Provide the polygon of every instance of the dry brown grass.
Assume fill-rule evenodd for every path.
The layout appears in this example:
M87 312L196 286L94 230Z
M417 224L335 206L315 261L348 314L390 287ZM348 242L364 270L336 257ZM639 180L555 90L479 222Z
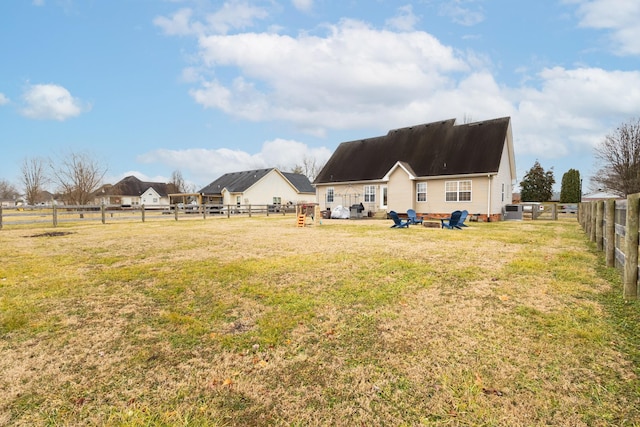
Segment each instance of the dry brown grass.
M7 229L0 231L0 425L405 425L570 426L639 425L640 383L631 357L623 351L625 338L614 326L600 296L611 291L612 284L602 276L600 262L574 221L509 222L473 225L462 231L423 228L389 229L390 221L326 221L320 226L297 228L293 217L221 218L197 221L70 225L55 229L68 235L32 237L43 230Z

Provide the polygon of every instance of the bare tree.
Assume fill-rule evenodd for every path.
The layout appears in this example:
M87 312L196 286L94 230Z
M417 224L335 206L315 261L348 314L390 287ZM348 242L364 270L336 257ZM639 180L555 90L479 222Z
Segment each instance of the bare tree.
M604 140L595 148L595 155L601 167L592 179L596 187L608 190L621 196L625 196L640 192L640 119L636 118L622 124L611 134L606 136Z
M24 159L21 168L21 180L23 185L26 204L33 205L37 203L41 194L45 189L45 185L50 181L46 173L46 163L44 159L36 157Z
M176 193L186 193L186 185L182 173L178 170L174 170L172 173L170 182L168 183L170 187L170 191Z
M60 164L57 165L51 164L54 182L59 186L63 197L68 204L85 205L90 203L93 199L94 192L99 188L106 173L106 168L95 159L85 153L77 153L73 152L61 160Z
M19 192L13 184L6 180L0 180L0 199L15 200L19 196Z
M304 170L302 165L295 165L290 171L291 173L300 174L304 174Z
M302 165L296 165L292 170L293 173L297 173L305 175L312 182L313 182L324 165L318 165L316 158L305 156L302 161Z

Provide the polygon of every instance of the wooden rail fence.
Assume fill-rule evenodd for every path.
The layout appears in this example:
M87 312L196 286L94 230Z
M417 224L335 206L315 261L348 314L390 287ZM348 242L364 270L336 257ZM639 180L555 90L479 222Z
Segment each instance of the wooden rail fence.
M617 268L622 271L623 285L623 296L627 299L637 299L639 294L638 278L639 274L638 258L639 248L640 198L640 193L627 196L627 200L604 200L580 203L578 213L578 219L583 229L592 242L596 243L597 249L604 252L607 266Z
M104 224L121 220L138 221L169 219L177 220L182 219L188 219L222 217L262 215L277 215L296 214L302 211L313 212L308 208L312 205L208 205L188 205L184 206L174 205L158 208L148 208L143 205L132 208L123 208L118 205L72 206L58 206L0 207L0 229L6 226L11 226L37 224L49 224L55 227L64 222L100 221Z

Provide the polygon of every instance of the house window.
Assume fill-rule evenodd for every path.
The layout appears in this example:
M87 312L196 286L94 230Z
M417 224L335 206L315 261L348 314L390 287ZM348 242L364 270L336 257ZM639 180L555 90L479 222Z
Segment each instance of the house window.
M427 183L418 183L416 189L416 201L419 202L426 202L427 200Z
M467 201L471 201L471 183L470 179L465 181L447 181L445 184L445 200L449 202Z
M328 188L327 187L326 196L326 202L329 203L333 203L334 199L334 188L332 187Z
M281 203L281 197L273 197L273 204L276 205L280 205Z
M367 202L375 202L375 186L371 185L366 185L368 186L364 186L364 201Z
M503 203L505 200L505 185L506 184L502 183L501 192L501 199Z
M157 198L153 198L153 203L158 203L158 199Z

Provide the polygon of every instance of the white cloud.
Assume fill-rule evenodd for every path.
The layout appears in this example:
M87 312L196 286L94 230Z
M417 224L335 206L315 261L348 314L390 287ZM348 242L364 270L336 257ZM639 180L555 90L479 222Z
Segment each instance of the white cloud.
M37 84L29 86L23 95L24 107L21 111L24 116L34 119L51 119L61 121L77 116L86 111L90 110L90 106L71 96L70 92L65 88L61 86L53 84Z
M191 18L193 14L192 10L188 8L184 8L177 11L169 18L161 16L157 17L153 20L154 24L159 27L168 35L189 35L201 33L203 31L202 27L191 22Z
M9 98L2 93L0 93L0 106L7 104L10 102Z
M447 16L455 23L465 26L472 26L484 21L484 12L481 6L477 6L475 9L471 7L477 1L473 0L455 0L453 1L447 1L442 4L440 8L440 14Z
M247 33L227 36L219 35L198 38L203 65L214 70L230 68L237 71L238 75L225 82L220 78L206 82L191 91L193 98L205 107L219 109L231 115L254 121L269 120L289 120L304 128L317 129L324 127L341 128L380 123L380 117L395 109L401 109L413 101L423 100L428 94L454 84L448 73L464 72L469 68L464 56L443 45L430 35L419 31L398 33L376 30L361 22L345 20L336 25L328 26L325 37L303 34L295 38L287 35L260 33Z
M580 18L580 26L611 31L610 37L613 43L616 53L623 55L636 55L640 54L640 26L637 25L640 20L640 3L636 0L617 0L614 4L609 0L578 0L579 5L578 14Z
M330 129L367 129L367 137L376 129L383 135L388 129L449 118L481 120L505 116L512 116L517 154L545 159L585 155L613 128L640 110L640 72L628 72L595 68L546 68L513 87L497 84L490 59L478 53L457 51L424 31L410 30L394 31L390 20L386 29L377 29L366 23L353 20L343 20L332 25L324 25L324 33L288 35L269 32L247 32L230 35L208 33L197 38L200 62L185 70L184 80L193 83L190 94L197 103L243 120L288 123L311 134L322 136ZM273 165L268 145L258 154L218 150L205 152L218 170L228 171ZM477 11L475 23L484 18L479 2L454 2L453 6ZM404 6L399 13L410 17L413 9Z
M406 5L399 8L398 13L395 17L390 18L386 20L386 26L392 29L400 31L413 31L416 25L419 21L419 18L413 13L413 9L412 5Z
M254 26L254 21L268 17L267 11L262 8L251 5L245 1L230 1L224 3L223 7L215 13L208 15L206 19L208 26L213 32L223 34L227 33L230 29L244 29Z
M576 152L590 151L615 126L636 114L640 109L640 72L609 71L597 68L566 69L558 67L541 70L539 74L540 88L529 86L516 89L510 96L517 108L518 133L521 143L517 148L519 154L529 154L551 158L558 158Z
M33 5L38 6L43 6L45 2L43 1L45 0L33 0L32 3Z
M193 35L216 34L227 34L229 31L249 28L253 26L256 20L264 19L268 16L268 12L264 9L250 4L246 1L237 0L233 0L224 3L220 9L214 13L207 13L202 20L198 21L193 19L194 11L189 8L180 9L168 18L163 16L156 17L153 21L155 25L159 27L168 35Z
M302 165L304 158L314 158L318 164L323 164L331 156L331 151L326 148L310 148L306 144L290 140L276 139L264 143L260 152L252 154L239 150L233 150L225 148L215 149L194 149L178 150L160 149L152 151L138 157L139 161L145 163L160 163L188 173L201 186L206 185L225 173L239 171L272 167L279 167L286 171L297 165Z
M299 10L304 12L308 12L312 10L314 2L313 0L292 0L292 3L295 8Z

